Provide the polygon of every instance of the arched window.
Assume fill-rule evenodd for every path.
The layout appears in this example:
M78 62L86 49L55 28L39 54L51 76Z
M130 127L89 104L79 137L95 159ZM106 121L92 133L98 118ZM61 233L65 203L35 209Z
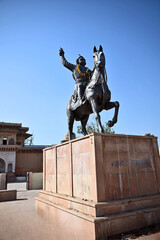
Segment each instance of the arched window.
M10 139L9 140L9 145L14 145L14 139L12 138Z
M8 166L8 172L12 172L12 163L9 163Z
M5 171L5 161L4 160L0 158L0 173L4 173Z

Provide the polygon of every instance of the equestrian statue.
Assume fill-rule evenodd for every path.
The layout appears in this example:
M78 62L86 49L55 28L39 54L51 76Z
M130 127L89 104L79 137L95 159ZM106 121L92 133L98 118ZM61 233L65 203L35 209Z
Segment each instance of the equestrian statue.
M67 104L67 114L68 122L69 138L71 141L73 134L73 126L74 120L81 121L83 135L87 135L88 134L86 130L86 125L90 114L94 113L95 118L97 123L98 129L100 133L104 133L104 130L102 126L99 112L103 110L107 110L115 108L113 119L108 121L107 126L111 127L117 122L119 106L119 101L111 102L111 93L108 87L107 82L107 75L105 67L105 57L101 44L98 51L94 45L93 52L93 68L92 72L89 68L85 67L86 61L84 57L80 55L79 56L76 61L76 64L72 64L68 62L64 56L64 52L62 48L60 48L59 53L61 60L62 64L71 71L72 71L72 75L75 81L75 88L73 94L70 98Z

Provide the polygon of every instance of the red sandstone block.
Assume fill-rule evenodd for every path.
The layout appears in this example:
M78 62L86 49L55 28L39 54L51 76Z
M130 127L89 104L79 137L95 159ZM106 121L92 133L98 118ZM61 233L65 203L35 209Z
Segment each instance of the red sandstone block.
M7 201L9 201L16 200L17 192L17 190L0 190L0 202Z

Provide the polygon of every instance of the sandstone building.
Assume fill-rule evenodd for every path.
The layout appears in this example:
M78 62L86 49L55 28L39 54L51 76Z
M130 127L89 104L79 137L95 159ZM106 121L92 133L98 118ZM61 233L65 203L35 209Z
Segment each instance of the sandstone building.
M32 134L27 133L29 129L28 127L22 127L22 123L14 123L0 122L0 172L10 172L15 173L16 176L22 176L26 175L27 172L42 172L43 170L43 148L45 148L45 146L28 145L25 145L25 140L29 138Z

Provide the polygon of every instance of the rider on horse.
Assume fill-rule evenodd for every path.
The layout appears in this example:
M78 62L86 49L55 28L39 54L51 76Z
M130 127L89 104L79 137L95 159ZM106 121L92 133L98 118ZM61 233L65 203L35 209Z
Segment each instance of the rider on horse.
M101 123L100 115L99 113L103 110L107 110L115 108L113 119L108 121L108 126L111 127L117 122L119 106L119 102L111 102L111 93L108 87L107 82L107 75L105 69L105 57L101 44L98 51L94 46L93 53L94 65L92 73L90 78L89 76L91 72L88 68L85 67L86 63L85 59L81 55L77 60L77 65L72 64L67 61L64 56L64 52L62 48L60 48L59 53L63 65L67 68L72 71L73 78L75 79L76 83L74 92L76 97L74 102L73 96L70 98L67 104L68 131L70 141L73 137L73 126L74 120L81 121L82 130L84 135L87 135L86 125L90 114L94 113L97 123L98 129L100 133L104 133L103 127ZM85 100L83 103L84 93L85 91Z
M75 89L73 94L72 99L73 102L77 102L78 99L81 106L82 105L85 99L84 97L84 93L87 85L89 81L89 77L91 73L91 70L86 67L85 68L86 62L86 61L84 57L80 55L79 56L76 61L76 65L70 63L66 60L64 56L64 52L62 48L60 48L59 52L59 56L60 54L62 64L71 71L72 71L72 75L76 83L75 85Z

